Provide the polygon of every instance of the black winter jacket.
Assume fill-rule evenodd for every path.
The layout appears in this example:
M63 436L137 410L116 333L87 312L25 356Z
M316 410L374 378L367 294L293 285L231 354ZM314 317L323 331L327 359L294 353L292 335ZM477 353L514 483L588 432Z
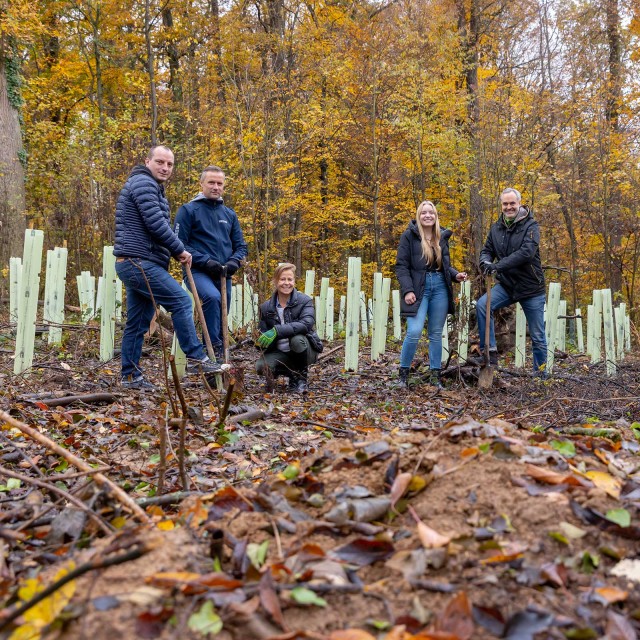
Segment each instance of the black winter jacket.
M176 257L185 251L185 247L170 226L170 207L162 185L156 181L147 167L140 165L133 169L118 198L116 206L114 255L118 257L131 257L147 259L167 269L171 255Z
M275 327L277 332L278 339L291 337L299 334L307 336L309 342L316 352L322 352L323 344L314 329L315 325L315 310L312 298L294 289L284 310L284 323L281 323L276 307L277 292L268 300L260 306L260 314L259 329L263 333ZM278 341L274 341L266 351L275 350Z
M509 227L505 224L502 215L491 227L484 247L480 255L480 263L496 261L497 279L514 302L545 293L545 280L539 251L540 229L528 207L521 207L513 223Z
M420 237L416 221L412 220L401 237L398 249L395 270L401 289L400 293L401 315L404 317L416 315L420 305L424 292L427 267L426 261L423 255ZM442 256L442 270L447 288L449 304L448 314L455 314L455 309L452 282L459 272L451 266L448 241L452 234L450 230L441 228L440 244ZM410 292L414 292L416 299L414 304L408 305L403 298Z

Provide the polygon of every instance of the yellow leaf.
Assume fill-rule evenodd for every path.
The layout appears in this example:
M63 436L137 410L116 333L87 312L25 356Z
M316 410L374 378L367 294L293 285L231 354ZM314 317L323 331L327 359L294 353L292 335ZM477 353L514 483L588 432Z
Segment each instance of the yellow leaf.
M614 587L606 586L604 587L596 588L595 592L600 596L609 604L625 601L628 597L628 592Z
M587 471L584 475L594 483L599 488L605 491L609 495L614 498L619 499L621 491L622 485L621 481L618 479L605 472L599 471Z
M38 640L43 629L53 623L58 616L69 602L75 593L75 581L72 580L43 600L27 610L24 614L25 624L16 629L10 637L10 640ZM27 602L40 592L45 589L45 585L38 579L28 579L18 592L19 597L22 602ZM60 580L76 567L72 561L68 567L61 568L54 576L53 583Z
M112 527L113 525L116 529L120 529L124 527L127 522L127 519L123 516L118 516L111 521Z
M174 522L170 520L166 520L157 523L157 528L158 528L165 531L173 530L175 527Z

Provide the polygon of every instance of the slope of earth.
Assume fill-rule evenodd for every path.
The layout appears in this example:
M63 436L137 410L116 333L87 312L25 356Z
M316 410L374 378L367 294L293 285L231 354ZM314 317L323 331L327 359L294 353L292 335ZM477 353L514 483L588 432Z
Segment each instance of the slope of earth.
M90 356L91 335L77 332L61 351L39 346L37 365L28 377L10 375L10 353L2 353L2 409L11 415L0 435L0 541L4 557L0 564L1 626L6 637L125 638L290 638L407 640L433 638L636 638L640 625L640 361L630 355L611 379L580 356L564 356L551 380L535 379L504 366L487 392L476 389L473 369L450 370L444 391L419 383L409 391L394 388L397 355L389 354L376 364L363 357L358 374L343 374L340 349L328 351L312 372L307 396L289 395L281 380L268 395L251 370L256 353L248 347L233 354L237 394L224 425L216 426L223 399L208 393L197 379L184 381L189 417L185 431L184 471L180 473L180 427L165 421L173 412L166 394L123 393L116 383L118 362L102 365ZM119 484L145 509L149 523L47 446L25 436L15 424L30 425ZM112 393L113 397L56 406L53 396ZM161 357L156 353L144 363L153 381L162 386ZM18 608L53 583L53 594L17 617Z

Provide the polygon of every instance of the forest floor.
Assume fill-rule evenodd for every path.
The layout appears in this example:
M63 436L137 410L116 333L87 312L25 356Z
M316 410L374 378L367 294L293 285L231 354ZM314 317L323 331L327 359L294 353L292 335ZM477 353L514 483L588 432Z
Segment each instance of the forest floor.
M35 365L29 376L12 376L13 343L6 325L0 343L0 408L8 413L0 439L0 638L170 638L380 640L499 638L554 638L630 640L640 632L640 358L630 354L614 379L583 356L560 354L553 377L545 381L516 371L503 360L490 390L479 390L469 367L447 379L444 391L420 383L409 391L396 388L397 346L373 364L364 351L357 374L342 372L343 352L335 342L311 371L308 395L290 395L281 379L268 395L252 368L258 351L248 344L232 353L237 392L224 425L216 426L222 399L212 396L196 378L185 379L184 392L190 418L186 423L184 473L179 471L180 427L166 424L167 393L124 392L119 386L119 362L99 363L95 329L72 330L62 349L37 342ZM145 510L141 516L45 444L26 436L17 425L30 425L114 481ZM161 352L156 347L142 362L151 379L164 388ZM88 401L55 407L52 396L113 393L104 403ZM43 589L52 585L52 594L19 615Z

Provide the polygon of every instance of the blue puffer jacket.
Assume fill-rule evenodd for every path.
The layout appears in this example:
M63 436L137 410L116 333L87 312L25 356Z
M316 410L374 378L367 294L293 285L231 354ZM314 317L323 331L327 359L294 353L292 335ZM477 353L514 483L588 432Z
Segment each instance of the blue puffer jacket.
M179 208L175 221L175 230L179 237L193 257L193 268L203 270L207 261L211 259L223 264L232 259L240 264L247 255L248 251L235 211L224 205L223 200L208 199L201 192L191 201Z
M116 217L114 255L118 257L130 257L148 259L167 269L171 255L176 257L185 251L185 247L170 226L170 207L162 185L156 181L147 167L140 165L133 169L118 198L116 206Z

